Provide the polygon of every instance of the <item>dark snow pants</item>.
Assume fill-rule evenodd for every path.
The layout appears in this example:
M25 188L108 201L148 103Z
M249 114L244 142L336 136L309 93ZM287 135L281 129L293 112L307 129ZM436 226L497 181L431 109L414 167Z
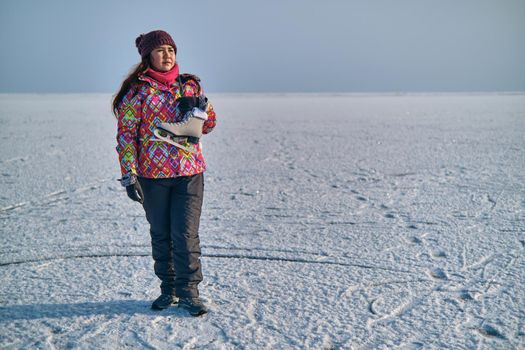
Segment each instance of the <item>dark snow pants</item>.
M161 281L161 293L170 294L180 297L198 297L198 285L202 280L202 275L200 258L201 254L199 237L198 233L203 199L204 177L202 173L192 176L162 179L156 179L138 178L144 194L144 201L143 205L146 213L146 217L150 225L152 252L155 273Z

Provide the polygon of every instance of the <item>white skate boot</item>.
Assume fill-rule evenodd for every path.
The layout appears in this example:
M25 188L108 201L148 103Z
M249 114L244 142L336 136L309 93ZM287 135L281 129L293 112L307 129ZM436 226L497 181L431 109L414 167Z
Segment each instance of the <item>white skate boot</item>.
M154 134L158 139L171 144L188 152L193 153L197 153L197 145L199 144L203 126L205 120L207 120L207 113L202 110L197 108L194 108L186 114L181 122L175 123L161 123L154 132Z

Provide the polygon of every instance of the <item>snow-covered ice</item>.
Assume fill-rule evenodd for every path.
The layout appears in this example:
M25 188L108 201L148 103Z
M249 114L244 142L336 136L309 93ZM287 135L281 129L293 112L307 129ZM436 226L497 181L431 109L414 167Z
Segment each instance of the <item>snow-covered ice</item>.
M156 313L148 307L159 291L150 254L148 226L140 205L128 199L117 181L119 171L115 146L115 120L110 113L110 95L0 95L0 348L5 349L131 348L152 349L510 349L525 348L525 94L442 94L370 95L366 94L210 95L218 116L217 130L203 138L208 167L201 233L204 279L200 289L211 313L194 319L176 307Z

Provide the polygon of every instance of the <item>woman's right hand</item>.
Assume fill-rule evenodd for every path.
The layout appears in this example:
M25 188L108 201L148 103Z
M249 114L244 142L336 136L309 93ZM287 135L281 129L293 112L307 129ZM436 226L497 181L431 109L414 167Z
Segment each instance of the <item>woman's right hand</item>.
M126 191L129 198L142 204L143 204L144 200L143 192L139 182L138 181L133 184L126 186Z

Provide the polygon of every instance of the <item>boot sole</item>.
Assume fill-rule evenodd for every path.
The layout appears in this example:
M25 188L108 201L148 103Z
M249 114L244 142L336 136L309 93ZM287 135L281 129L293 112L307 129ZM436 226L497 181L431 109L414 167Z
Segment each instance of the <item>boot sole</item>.
M198 317L208 313L208 310L201 310L197 312L191 312L189 308L179 304L178 307L179 308L181 308L187 310L191 316L196 317Z
M157 305L153 305L152 303L151 308L153 310L163 310L173 306L176 306L178 303L178 301L174 301L173 303L164 307L159 306Z

